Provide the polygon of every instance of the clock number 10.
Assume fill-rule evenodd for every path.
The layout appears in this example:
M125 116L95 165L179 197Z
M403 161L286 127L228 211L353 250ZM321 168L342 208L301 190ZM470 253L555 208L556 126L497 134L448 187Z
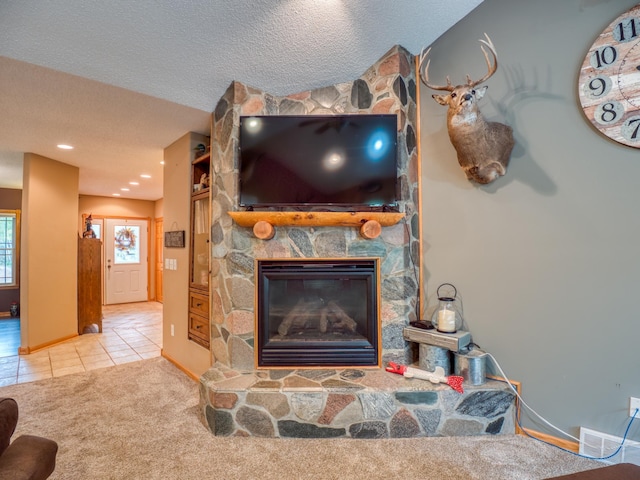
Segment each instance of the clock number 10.
M594 51L591 59L591 63L593 67L597 69L601 69L609 66L615 63L618 57L616 49L612 46L605 46L605 47L598 49Z

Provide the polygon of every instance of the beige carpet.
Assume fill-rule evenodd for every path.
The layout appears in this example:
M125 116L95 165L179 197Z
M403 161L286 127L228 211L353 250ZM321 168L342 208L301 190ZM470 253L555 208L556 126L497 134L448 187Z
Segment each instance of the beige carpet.
M46 436L56 440L60 447L53 479L269 479L477 479L534 480L599 467L602 463L580 458L522 436L497 436L372 440L336 439L315 439L307 440L214 437L201 423L198 416L198 386L164 358L158 358L110 368L0 388L0 396L16 398L21 409L17 434L28 433Z

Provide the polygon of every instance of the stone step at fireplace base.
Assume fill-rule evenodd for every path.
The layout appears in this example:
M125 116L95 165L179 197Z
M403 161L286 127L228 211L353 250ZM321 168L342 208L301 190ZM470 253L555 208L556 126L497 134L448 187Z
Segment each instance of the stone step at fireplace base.
M427 436L456 436L494 434L513 434L515 430L515 396L504 382L489 380L481 386L464 385L464 393L460 394L446 385L435 385L425 380L411 379L379 369L319 369L238 371L216 364L200 378L200 404L203 422L216 436L240 436L318 438L348 437L355 438L401 438Z

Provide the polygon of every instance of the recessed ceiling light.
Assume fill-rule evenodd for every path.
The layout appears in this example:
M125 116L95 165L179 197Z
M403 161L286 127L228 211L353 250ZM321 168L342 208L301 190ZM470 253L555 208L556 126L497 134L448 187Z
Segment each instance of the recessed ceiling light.
M165 165L165 161L160 161L160 163L161 165Z
M130 189L128 188L127 188L124 187L119 190L123 191L130 191Z
M140 182L132 181L128 183L131 185L139 185L139 183Z
M141 174L140 177L143 178L147 179L151 178L151 175L145 174Z
M70 145L64 144L59 144L56 146L60 149L67 150L72 150L74 147Z
M120 193L113 193L112 196L114 196L119 197L120 195Z

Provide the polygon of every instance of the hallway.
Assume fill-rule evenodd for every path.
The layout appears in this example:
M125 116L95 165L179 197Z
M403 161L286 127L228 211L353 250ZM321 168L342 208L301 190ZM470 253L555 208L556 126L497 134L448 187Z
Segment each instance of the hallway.
M157 302L138 303L103 306L103 332L99 333L82 335L48 348L43 349L29 355L0 356L0 387L4 386L49 378L127 363L160 356L162 345L162 304ZM7 342L19 345L19 330L13 329L2 336L3 345Z

